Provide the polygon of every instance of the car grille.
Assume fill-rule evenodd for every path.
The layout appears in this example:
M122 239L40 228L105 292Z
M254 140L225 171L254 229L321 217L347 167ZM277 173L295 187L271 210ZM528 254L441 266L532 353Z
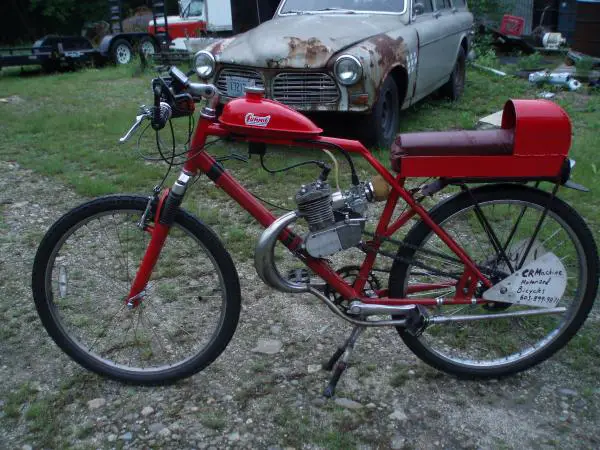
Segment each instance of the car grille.
M272 86L272 95L273 99L289 105L300 105L333 103L339 101L339 92L335 81L328 75L323 73L307 72L290 72L288 73L281 73L275 76Z
M238 77L242 77L254 81L256 87L264 88L264 82L262 77L260 73L255 70L251 69L239 68L223 68L220 72L217 78L216 85L219 91L223 93L227 93L227 77L234 76Z

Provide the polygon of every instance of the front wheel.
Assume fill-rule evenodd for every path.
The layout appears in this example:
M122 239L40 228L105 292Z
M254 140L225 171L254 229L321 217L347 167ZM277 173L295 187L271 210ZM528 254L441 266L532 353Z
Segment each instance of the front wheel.
M130 309L126 303L131 283L150 239L149 227L143 230L137 226L147 206L147 198L128 196L113 196L92 201L67 213L48 231L39 248L33 266L32 285L34 300L43 325L60 348L85 368L117 380L139 384L166 384L191 375L205 368L221 354L234 334L240 313L240 288L237 273L231 258L213 232L194 217L180 210L156 265L139 306Z
M377 102L374 104L372 112L368 117L366 123L366 133L372 142L380 148L389 149L396 136L399 128L400 114L401 107L399 89L394 79L389 75L382 84L379 93Z
M549 193L517 185L502 185L474 189L472 193L509 259L514 271L523 259L525 265L551 251L560 259L566 270L567 284L565 292L557 306L567 308L563 314L513 317L471 322L454 322L429 326L421 336L415 337L403 329L397 329L406 344L421 360L439 369L461 377L498 377L524 370L547 359L566 344L581 327L591 308L598 288L599 267L597 250L592 234L581 217L567 203L555 198L528 255L524 255L550 197ZM408 297L453 297L456 293L456 276L464 273L464 266L427 225L420 221L409 233L398 253L389 281L390 296L403 298L411 285L438 284L436 289ZM464 192L437 207L431 213L432 218L464 249L484 273L511 273L506 262L492 246L489 231L485 230L469 195ZM438 306L430 309L429 315L447 317L459 315L499 314L535 309L535 307L505 303L489 303L477 305ZM491 278L495 284L504 277Z

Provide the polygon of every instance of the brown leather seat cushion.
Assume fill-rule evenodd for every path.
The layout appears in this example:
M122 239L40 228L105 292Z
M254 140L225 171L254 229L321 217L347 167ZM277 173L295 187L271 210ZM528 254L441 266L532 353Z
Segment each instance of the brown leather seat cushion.
M514 145L514 130L482 130L480 131L461 131L410 133L398 135L392 146L391 157L393 169L399 173L401 158L407 156L491 156L512 155Z

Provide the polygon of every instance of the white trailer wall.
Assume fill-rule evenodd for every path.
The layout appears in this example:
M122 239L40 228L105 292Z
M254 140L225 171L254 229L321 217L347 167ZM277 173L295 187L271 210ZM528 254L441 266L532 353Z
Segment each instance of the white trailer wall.
M207 30L211 32L228 31L232 30L232 14L230 1L226 0L206 0L206 8L208 21Z

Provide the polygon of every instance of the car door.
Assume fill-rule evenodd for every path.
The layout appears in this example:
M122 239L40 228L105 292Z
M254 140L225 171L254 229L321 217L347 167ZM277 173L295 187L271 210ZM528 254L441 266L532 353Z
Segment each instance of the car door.
M437 58L441 52L436 25L437 19L434 15L432 0L412 0L411 17L411 25L417 32L419 45L418 52L418 56L410 55L411 63L408 65L413 64L416 58L417 74L416 88L413 103L429 94L433 89L439 77L439 71Z
M440 42L438 58L439 64L439 71L437 75L439 83L445 82L454 68L461 36L464 31L465 27L457 8L453 7L450 0L433 0L434 4L434 16L437 20L436 25L439 35Z

